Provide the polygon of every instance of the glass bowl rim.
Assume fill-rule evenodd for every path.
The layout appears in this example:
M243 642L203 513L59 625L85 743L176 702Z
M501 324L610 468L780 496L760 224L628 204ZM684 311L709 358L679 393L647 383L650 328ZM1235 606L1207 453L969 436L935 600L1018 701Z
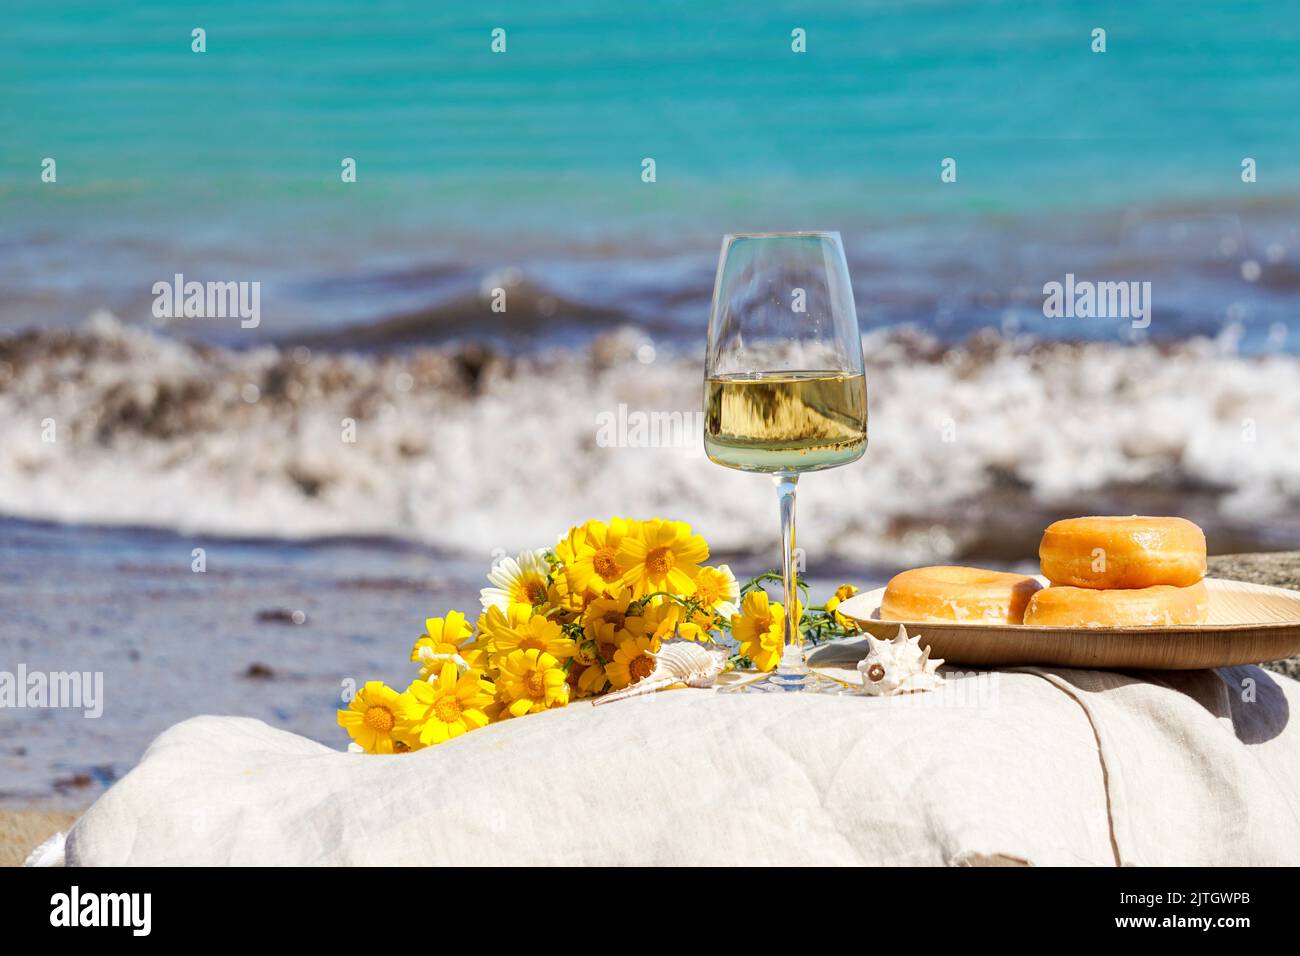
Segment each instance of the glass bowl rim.
M726 233L723 241L738 239L787 238L823 238L840 240L841 236L838 231L830 230L802 230L798 231L746 232Z

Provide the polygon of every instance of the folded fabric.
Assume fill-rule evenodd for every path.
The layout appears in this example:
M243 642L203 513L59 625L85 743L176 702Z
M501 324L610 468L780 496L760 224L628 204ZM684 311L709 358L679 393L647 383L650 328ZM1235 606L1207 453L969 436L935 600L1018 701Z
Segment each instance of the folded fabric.
M1141 864L1295 864L1300 862L1300 734L1289 714L1300 702L1300 684L1250 666L1219 671L1132 674L1031 668L952 678L938 692L893 698L675 690L593 708L588 703L496 724L417 753L389 756L343 753L248 718L204 716L185 721L159 736L136 767L86 811L67 837L66 860L72 865L191 864L615 864Z

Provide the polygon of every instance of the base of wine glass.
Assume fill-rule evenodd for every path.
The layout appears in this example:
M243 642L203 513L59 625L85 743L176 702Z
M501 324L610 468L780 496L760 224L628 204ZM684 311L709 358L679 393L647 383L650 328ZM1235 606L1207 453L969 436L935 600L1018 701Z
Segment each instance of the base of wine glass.
M802 648L788 646L776 670L718 688L721 693L812 693L838 695L858 693L858 689L843 682L812 671L806 662Z
M857 693L854 688L841 682L812 672L798 673L790 673L775 671L757 677L751 680L726 685L718 688L719 693L810 693L834 695L843 695Z

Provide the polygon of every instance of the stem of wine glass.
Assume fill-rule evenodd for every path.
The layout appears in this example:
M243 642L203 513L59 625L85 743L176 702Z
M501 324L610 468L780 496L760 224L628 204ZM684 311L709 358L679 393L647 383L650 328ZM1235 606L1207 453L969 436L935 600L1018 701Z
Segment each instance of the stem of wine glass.
M778 671L801 673L808 671L803 654L801 633L798 626L798 588L796 582L795 555L795 511L797 474L782 474L774 477L778 492L780 507L782 543L782 571L785 620L783 652Z

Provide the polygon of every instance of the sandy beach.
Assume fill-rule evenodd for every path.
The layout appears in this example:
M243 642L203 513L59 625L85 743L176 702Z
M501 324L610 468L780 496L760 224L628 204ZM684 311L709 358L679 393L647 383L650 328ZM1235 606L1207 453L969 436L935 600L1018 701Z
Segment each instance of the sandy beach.
M57 832L66 831L76 819L77 814L69 811L30 809L0 809L0 866L12 867L21 865L31 851L45 839Z

